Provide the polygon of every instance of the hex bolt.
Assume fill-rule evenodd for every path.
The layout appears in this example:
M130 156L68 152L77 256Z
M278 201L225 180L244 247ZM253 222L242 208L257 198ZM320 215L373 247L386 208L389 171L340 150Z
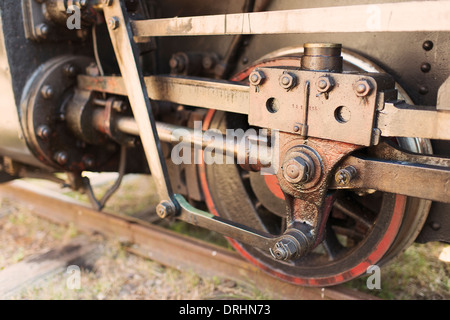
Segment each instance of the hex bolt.
M37 134L40 139L44 141L47 141L49 138L51 134L51 129L46 125L40 125L37 130Z
M341 169L336 173L335 177L335 181L340 185L345 185L349 184L351 180L355 178L357 174L357 169L352 166L348 166L348 167Z
M69 157L68 158L68 153L65 151L60 151L55 154L55 160L56 160L58 164L63 165L67 164Z
M362 97L369 95L372 90L372 86L370 82L366 80L360 80L355 84L354 88L357 96Z
M77 67L73 64L69 63L63 67L63 71L66 76L68 77L72 77L76 76L77 72Z
M277 260L281 260L288 261L295 258L299 256L299 255L302 250L301 250L299 242L292 237L290 236L284 236L281 240L277 242L273 248L271 249L271 253L273 257Z
M283 171L283 175L286 180L291 183L304 183L309 181L311 174L311 165L304 159L298 156L292 159L289 159L283 163L282 169Z
M53 90L52 86L48 85L44 85L41 90L41 94L44 99L49 99L53 98L54 94L54 90Z
M332 78L331 78L327 76L323 76L319 78L317 82L317 90L322 93L326 93L330 91L331 91L334 86L334 82L333 82Z
M44 23L42 23L37 26L36 25L35 31L38 37L42 38L43 39L47 38L48 35L50 31L50 29L48 25Z
M295 75L291 73L287 72L282 72L284 73L280 76L279 83L281 87L287 90L291 89L296 86L297 79Z
M87 168L93 168L95 164L95 161L93 157L91 156L87 156L83 159L83 163L86 167Z
M265 79L265 75L262 71L256 70L252 72L249 77L249 80L252 85L257 86L261 84L264 80Z
M173 55L169 61L169 64L172 70L178 73L183 72L186 68L186 62L184 58L182 56L178 55Z
M164 200L157 205L156 210L157 215L162 219L172 216L175 214L175 208L173 204L172 204L168 201Z
M108 20L108 27L113 30L115 30L119 27L120 23L120 21L118 17L113 17Z
M119 113L122 113L126 111L127 109L127 105L123 102L125 101L119 100L114 100L113 104L112 105L113 110L114 110Z

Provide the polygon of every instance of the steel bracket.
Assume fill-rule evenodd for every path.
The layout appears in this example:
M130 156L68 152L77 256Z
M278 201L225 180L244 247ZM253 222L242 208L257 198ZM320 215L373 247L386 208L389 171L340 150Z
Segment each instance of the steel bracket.
M382 91L384 99L396 99L396 93L393 79L385 74L353 74L320 72L283 68L261 68L256 71L264 76L264 81L250 87L249 123L252 125L279 130L285 132L367 146L375 144L374 122L377 106ZM289 82L292 77L295 81Z

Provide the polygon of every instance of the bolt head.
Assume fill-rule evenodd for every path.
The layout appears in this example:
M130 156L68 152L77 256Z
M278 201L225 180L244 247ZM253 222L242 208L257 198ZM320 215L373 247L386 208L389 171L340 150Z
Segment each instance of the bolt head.
M349 166L338 171L335 176L335 181L340 185L346 185L351 182L350 181L356 177L357 172L355 168L351 166Z
M35 30L37 35L41 38L43 39L47 38L48 35L50 31L50 29L48 25L44 23L37 25Z
M273 248L271 253L273 257L277 260L282 260L286 261L290 260L298 255L299 250L298 246L292 239L286 238L277 242Z
M354 86L355 92L357 96L362 97L369 95L372 90L372 86L370 82L366 80L359 80Z
M41 90L41 94L44 99L49 99L53 98L54 94L54 90L53 90L52 86L48 85L44 85Z
M95 162L94 158L90 156L85 156L83 160L83 164L84 164L86 168L93 168L95 164Z
M291 183L303 183L308 181L310 174L310 170L309 166L305 160L300 157L296 157L288 160L283 164L283 174L286 180Z
M185 70L186 66L186 64L184 60L181 56L173 55L169 61L169 63L170 67L177 72L181 72Z
M333 81L330 77L326 76L324 76L319 78L316 84L317 86L317 90L322 93L330 92L334 85Z
M49 138L51 134L51 130L48 126L44 125L40 125L37 130L37 134L40 139L44 141L47 141Z
M67 152L63 151L62 151L55 153L55 160L56 160L58 164L63 165L67 164L67 163L69 159Z
M256 86L261 84L264 81L265 77L264 73L262 71L256 70L252 72L249 77L249 81L252 85Z
M175 214L175 208L173 204L172 204L168 201L163 201L157 205L156 210L157 215L162 219L164 219L171 216Z
M284 72L280 77L279 82L280 86L286 90L291 89L296 86L296 76L288 72Z
M73 64L68 64L64 66L63 69L64 74L69 77L73 77L76 76L77 72L77 67Z
M119 18L115 17L113 17L108 20L108 27L113 30L114 30L118 28L120 23Z

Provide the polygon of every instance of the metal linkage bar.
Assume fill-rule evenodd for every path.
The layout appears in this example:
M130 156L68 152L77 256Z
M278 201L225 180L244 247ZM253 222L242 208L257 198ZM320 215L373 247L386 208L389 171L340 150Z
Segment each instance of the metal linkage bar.
M109 5L105 5L104 10L105 18L108 23L108 28L110 36L123 79L126 90L139 130L141 140L152 175L155 177L156 189L161 200L170 201L174 201L167 170L161 149L154 118L153 119L152 109L145 85L144 79L138 63L138 59L137 50L132 40L133 36L130 26L128 17L122 1L113 1ZM168 204L174 206L173 202Z
M378 111L378 121L377 126L381 131L381 135L387 137L412 137L434 139L450 140L450 111L445 110L437 110L433 107L425 107L409 105L405 103L396 104L390 103L385 103L383 110Z
M208 108L237 113L248 114L249 102L249 87L245 85L226 81L220 81L216 80L174 76L150 76L143 79L145 83L149 97L153 100L160 101L167 101L180 104ZM120 95L127 95L125 84L121 77L95 77L80 75L78 78L78 87L84 90L90 90Z
M344 186L338 188L355 189L373 189L381 191L400 194L441 202L450 203L450 171L441 167L436 167L390 161L385 161L364 159L356 157L350 157L345 161L345 165L354 167L358 173L356 178Z
M399 149L393 145L385 142L377 146L369 149L369 157L351 156L346 159L340 166L341 169L337 171L336 178L331 188L350 189L373 189L381 191L394 193L436 201L450 203L450 158L439 157L427 155L415 154L406 152ZM344 171L348 171L350 175L339 182L340 178L339 174Z
M450 31L449 17L450 13L450 1L411 1L409 2L344 6L278 11L201 16L132 21L134 35L140 37L173 36L226 35L253 34L283 34L306 33L339 33L372 32L409 32L432 31Z

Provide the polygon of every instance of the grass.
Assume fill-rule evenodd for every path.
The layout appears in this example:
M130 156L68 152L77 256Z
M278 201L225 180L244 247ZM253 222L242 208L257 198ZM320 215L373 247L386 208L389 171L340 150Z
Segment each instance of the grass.
M367 286L367 281L370 275L361 277L346 284L347 287L357 288L358 290L372 294L383 299L394 299L398 300L423 299L431 300L433 299L446 300L450 299L450 263L439 260L439 256L443 249L449 245L439 243L430 243L426 244L414 244L392 262L381 268L381 289L376 289L370 290Z

